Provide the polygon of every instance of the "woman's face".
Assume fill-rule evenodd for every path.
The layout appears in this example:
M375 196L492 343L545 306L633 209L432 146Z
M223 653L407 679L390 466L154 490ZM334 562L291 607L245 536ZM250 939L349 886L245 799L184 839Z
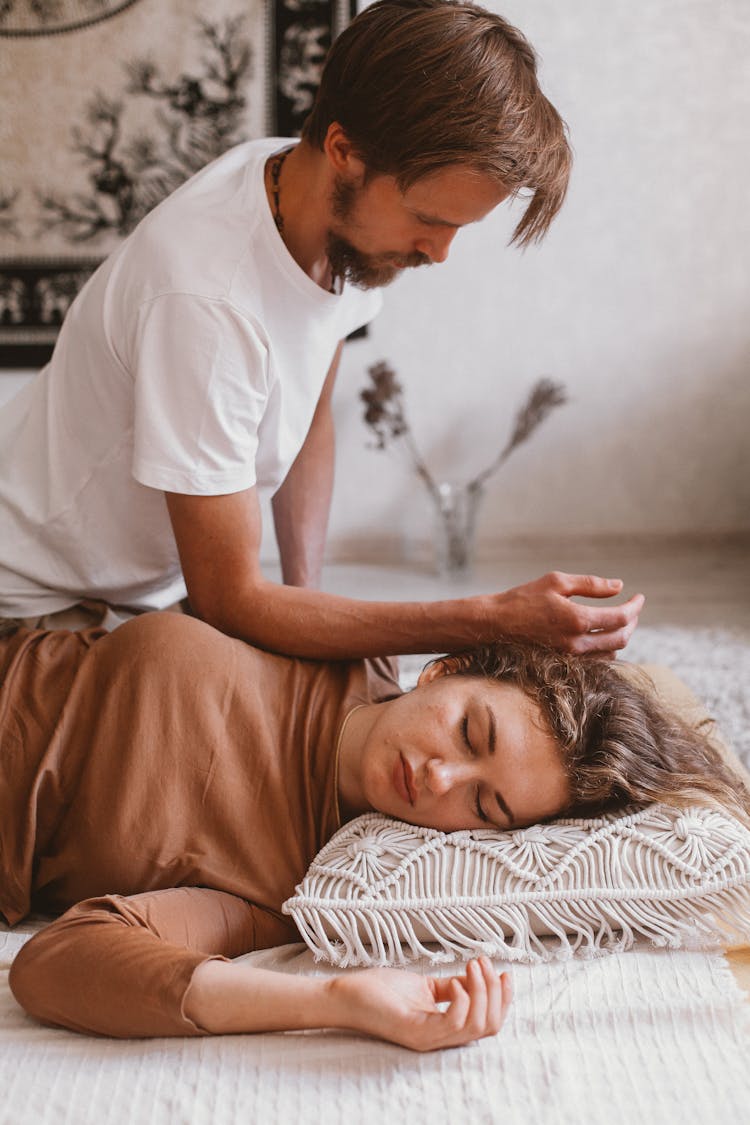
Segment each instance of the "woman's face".
M545 727L539 707L517 686L465 675L441 674L435 665L425 670L415 691L375 707L373 720L359 749L359 781L363 806L411 823L447 831L494 826L504 829L525 826L558 814L568 805L570 791L557 742Z

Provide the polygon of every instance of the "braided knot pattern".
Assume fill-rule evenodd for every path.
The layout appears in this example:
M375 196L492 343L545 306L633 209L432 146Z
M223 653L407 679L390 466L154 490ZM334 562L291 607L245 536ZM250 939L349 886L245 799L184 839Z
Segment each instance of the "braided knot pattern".
M639 937L674 948L687 944L717 944L726 934L750 933L750 832L732 816L714 808L675 808L657 803L646 808L589 819L564 819L509 832L487 829L451 833L410 825L372 812L347 824L325 845L284 907L317 957L339 965L401 963L423 956L433 961L477 956L478 951L512 960L544 960L628 948Z

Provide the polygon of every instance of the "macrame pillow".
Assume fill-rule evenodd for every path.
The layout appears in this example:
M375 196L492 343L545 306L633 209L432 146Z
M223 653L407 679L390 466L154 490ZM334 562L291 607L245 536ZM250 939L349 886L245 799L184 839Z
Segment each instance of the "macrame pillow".
M711 944L750 936L750 832L732 816L706 807L681 810L658 804L633 812L587 820L564 819L516 831L476 830L447 834L368 813L347 824L325 845L284 907L315 956L342 967L406 963L421 956L439 962L485 954L509 960L534 961L627 949L637 937L674 948L689 944Z

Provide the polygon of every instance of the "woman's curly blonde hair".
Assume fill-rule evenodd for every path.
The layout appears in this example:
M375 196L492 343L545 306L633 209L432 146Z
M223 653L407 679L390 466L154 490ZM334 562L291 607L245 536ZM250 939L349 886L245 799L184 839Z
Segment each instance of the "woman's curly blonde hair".
M440 658L448 673L476 676L515 684L539 705L551 732L560 745L571 788L571 802L561 815L586 816L657 802L679 807L698 805L720 806L750 827L750 791L705 732L686 723L658 698L648 676L632 665L622 665L608 659L567 655L541 646L511 642L485 646Z

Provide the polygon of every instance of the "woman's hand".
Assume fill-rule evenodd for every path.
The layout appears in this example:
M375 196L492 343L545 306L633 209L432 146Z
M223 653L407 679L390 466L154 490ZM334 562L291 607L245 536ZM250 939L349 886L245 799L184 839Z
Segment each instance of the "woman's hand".
M468 963L465 975L446 978L424 976L398 969L372 969L336 977L329 982L331 999L338 1014L332 1020L333 1024L382 1038L415 1050L425 1051L462 1045L483 1037L495 1035L501 1028L511 1000L511 986L507 974L497 974L489 960L483 957ZM444 1011L437 1006L445 1001L449 1005Z

